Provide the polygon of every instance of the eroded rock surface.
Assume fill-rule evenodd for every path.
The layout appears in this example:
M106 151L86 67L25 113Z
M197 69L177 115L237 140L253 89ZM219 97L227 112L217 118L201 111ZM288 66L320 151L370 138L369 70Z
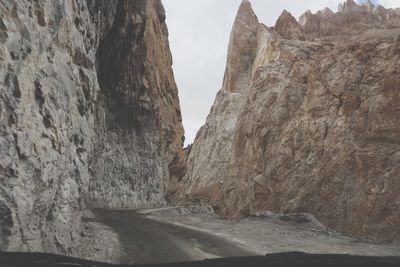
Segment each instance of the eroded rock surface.
M228 173L227 164L233 150L233 135L236 127L240 109L245 100L245 94L249 87L249 83L251 75L253 62L257 51L257 34L259 23L257 18L252 9L250 2L244 0L239 9L239 12L234 24L230 39L230 43L224 82L223 87L218 93L214 104L207 119L206 123L197 134L196 141L191 148L187 161L187 175L184 176L182 183L191 193L200 190L208 192L219 188L220 183Z
M400 240L400 150L400 9L393 10L369 4L359 5L349 0L335 13L327 9L314 14L307 12L301 17L298 23L285 11L273 29L262 25L242 29L241 36L252 36L257 28L256 48L255 53L245 53L244 60L251 63L251 75L242 77L239 101L233 101L230 92L238 92L237 87L227 82L229 75L225 76L224 87L220 92L205 125L199 132L189 155L188 171L181 187L181 197L213 204L217 211L229 218L238 218L261 211L271 211L281 213L305 212L314 214L322 223L347 235L370 238L376 241L391 242ZM239 41L247 48L251 38L245 38ZM240 51L229 51L228 60L234 55L240 55ZM239 8L238 19L246 14ZM252 16L247 16L249 25L253 23ZM215 151L221 152L213 157Z
M0 249L24 251L47 251L68 254L72 244L79 242L81 230L80 210L88 204L93 207L132 207L164 204L165 191L170 171L183 166L181 161L183 132L177 91L171 67L172 61L169 49L165 13L160 1L154 0L134 0L21 1L5 0L0 2L0 224Z

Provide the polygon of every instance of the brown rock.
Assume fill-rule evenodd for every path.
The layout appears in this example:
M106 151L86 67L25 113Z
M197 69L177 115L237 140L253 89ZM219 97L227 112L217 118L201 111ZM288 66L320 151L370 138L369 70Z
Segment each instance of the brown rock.
M304 37L302 29L297 21L290 13L285 10L284 10L278 19L274 27L277 33L279 33L283 38L287 39L304 40Z
M257 50L257 36L259 25L257 17L255 15L249 2L245 0L240 5L230 38L230 44L228 50L228 57L222 89L218 92L217 97L208 117L206 124L202 127L197 135L196 141L193 145L187 161L187 171L181 183L182 188L179 190L182 197L196 191L200 188L219 188L221 182L228 172L227 168L231 154L233 150L231 146L239 112L245 100L245 95L249 87L250 78L252 74L252 66ZM210 195L211 190L203 190L202 195Z
M230 37L230 43L228 49L228 56L223 85L223 90L234 92L240 92L247 88L251 73L252 62L253 62L256 51L257 44L256 40L259 23L250 3L248 0L243 0L239 8Z
M288 33L283 21L292 20L285 12L274 30L260 24L257 36L257 51L254 58L250 80L241 82L250 86L242 91L239 111L237 103L227 102L231 96L220 93L205 124L197 136L189 156L189 163L183 186L189 198L211 202L221 208L221 213L228 218L236 218L262 211L271 211L281 213L312 213L326 225L351 236L367 237L376 241L391 242L400 240L400 175L400 111L398 107L400 99L400 45L398 37L400 33L400 18L394 10L366 5L359 6L352 1L348 1L338 14L325 10L314 14L307 12L300 20L306 41L293 40L292 30ZM226 126L220 118L233 111L236 124L229 131L225 131ZM218 182L222 185L219 191L209 189L210 195L205 196L203 192ZM213 156L216 147L226 148L217 156Z
M307 36L308 41L316 38L337 39L367 32L374 32L378 30L398 28L400 27L399 16L395 9L386 9L381 6L374 6L371 2L361 5L357 5L353 0L349 0L344 3L339 5L339 12L335 13L328 9L325 9L314 14L308 11L299 18L299 22L303 29L303 31Z

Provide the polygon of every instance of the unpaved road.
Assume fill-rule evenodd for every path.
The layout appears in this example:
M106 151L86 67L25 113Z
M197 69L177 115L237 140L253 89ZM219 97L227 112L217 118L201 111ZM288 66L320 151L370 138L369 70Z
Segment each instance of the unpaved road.
M208 258L225 257L252 256L256 255L241 244L210 234L196 230L156 221L144 217L133 210L93 210L97 222L105 225L118 234L120 244L123 250L123 255L119 262L124 264L135 263L145 264L148 263L160 263L202 260Z
M249 217L239 221L232 221L220 220L216 218L209 212L205 212L195 206L187 205L189 206L182 206L159 209L146 209L138 211L147 217L161 222L173 224L187 228L193 229L219 236L223 238L237 242L245 246L252 251L261 255L274 253L291 252L297 251L314 254L345 254L371 256L400 256L400 244L386 245L374 244L365 240L359 240L344 236L324 226L313 215L300 216L300 217L292 215L292 219L273 213L265 212L255 217Z

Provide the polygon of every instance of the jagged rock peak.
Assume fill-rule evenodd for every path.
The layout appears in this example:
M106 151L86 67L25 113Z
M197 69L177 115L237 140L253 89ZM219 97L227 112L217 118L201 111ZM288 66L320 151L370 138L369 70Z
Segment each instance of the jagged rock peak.
M324 10L319 11L319 13L326 16L332 15L335 13L329 8L327 7L323 9Z
M237 13L236 20L241 19L247 21L249 21L249 23L254 22L256 19L258 24L258 20L256 15L254 11L250 2L251 1L246 0L243 0L240 5Z
M297 20L286 10L284 10L278 19L275 25L275 29L283 38L288 39L296 39L303 40L304 38L303 32Z
M338 36L344 37L362 33L370 30L400 28L400 13L394 9L386 8L382 6L376 6L370 1L363 4L358 4L352 0L347 0L347 1L339 5L338 12L334 13L328 9L321 10L314 14L309 11L305 12L299 19L299 22L307 39L311 39Z
M240 6L232 29L228 51L225 75L222 88L218 93L212 108L204 126L199 131L194 142L187 159L187 171L182 180L181 187L177 189L176 197L190 195L193 193L198 193L208 195L215 195L214 193L219 190L222 177L220 173L228 173L227 166L233 150L232 146L233 135L236 125L239 113L246 99L245 96L251 82L253 66L257 53L258 45L258 33L260 25L249 1L243 1ZM204 189L203 193L197 191L199 188ZM212 164L219 161L222 164Z
M345 12L353 9L359 6L358 5L358 4L352 0L346 0L346 2L339 4L338 11L341 12Z
M298 20L298 21L302 28L306 25L310 18L311 17L313 16L312 12L309 10L308 10L300 16Z
M243 0L240 5L238 10L238 14L243 13L245 13L249 11L253 13L254 15L254 12L251 4L250 1L246 0Z
M232 91L241 91L242 89L247 87L250 77L252 64L257 51L257 33L259 25L258 19L254 12L252 7L249 1L244 0L239 7L235 21L231 32L227 63L224 80L223 88Z
M343 13L356 10L361 10L366 8L368 11L372 11L376 6L371 0L367 0L365 3L359 4L358 4L352 0L347 0L346 2L339 4L338 8L338 12L341 13Z
M376 6L369 0L363 5L365 5L371 8L372 8Z

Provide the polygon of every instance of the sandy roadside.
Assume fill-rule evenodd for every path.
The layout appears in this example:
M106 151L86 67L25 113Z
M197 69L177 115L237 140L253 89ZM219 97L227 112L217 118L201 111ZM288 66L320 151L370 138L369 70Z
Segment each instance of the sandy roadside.
M344 254L372 256L400 256L400 246L390 245L381 245L346 237L321 225L314 217L307 215L282 216L268 212L244 219L240 221L229 221L217 219L213 214L211 209L195 206L181 206L179 207L167 207L151 209L143 209L132 211L148 219L158 222L170 224L185 228L200 231L218 237L233 243L254 254L263 255L272 253L291 252L296 251L319 254ZM109 263L121 263L121 259L132 257L125 252L124 245L127 241L111 227L107 226L97 219L91 211L86 211L82 221L84 228L80 242L68 252L69 256ZM186 240L184 236L177 241L183 246L181 250L192 255L194 259L212 258L216 257L212 253L208 255L204 249L197 251L198 243L189 238ZM120 217L123 211L116 220L128 220L125 222L140 228L144 224L151 228L153 223L144 221L134 222L126 217ZM143 250L142 244L147 241L143 239L140 244L136 244L137 232L133 238L134 246L139 246ZM159 231L161 226L155 225L155 229ZM168 230L168 225L161 227ZM182 230L178 230L181 235ZM154 234L158 236L155 230Z
M358 240L344 236L332 230L325 227L321 224L313 217L309 215L301 216L283 216L267 212L259 215L258 217L251 217L238 221L232 221L220 220L214 217L210 211L197 207L172 207L161 209L147 209L139 211L148 218L159 221L169 223L202 231L220 236L233 241L238 242L246 246L256 253L262 255L272 253L299 251L309 253L326 254L344 254L374 256L400 256L400 246L392 245L384 245L374 244L365 240Z
M97 220L92 211L86 209L83 213L82 219L83 231L81 234L81 238L67 254L69 256L101 262L108 263L119 263L121 258L123 257L122 250L118 235L113 230Z

